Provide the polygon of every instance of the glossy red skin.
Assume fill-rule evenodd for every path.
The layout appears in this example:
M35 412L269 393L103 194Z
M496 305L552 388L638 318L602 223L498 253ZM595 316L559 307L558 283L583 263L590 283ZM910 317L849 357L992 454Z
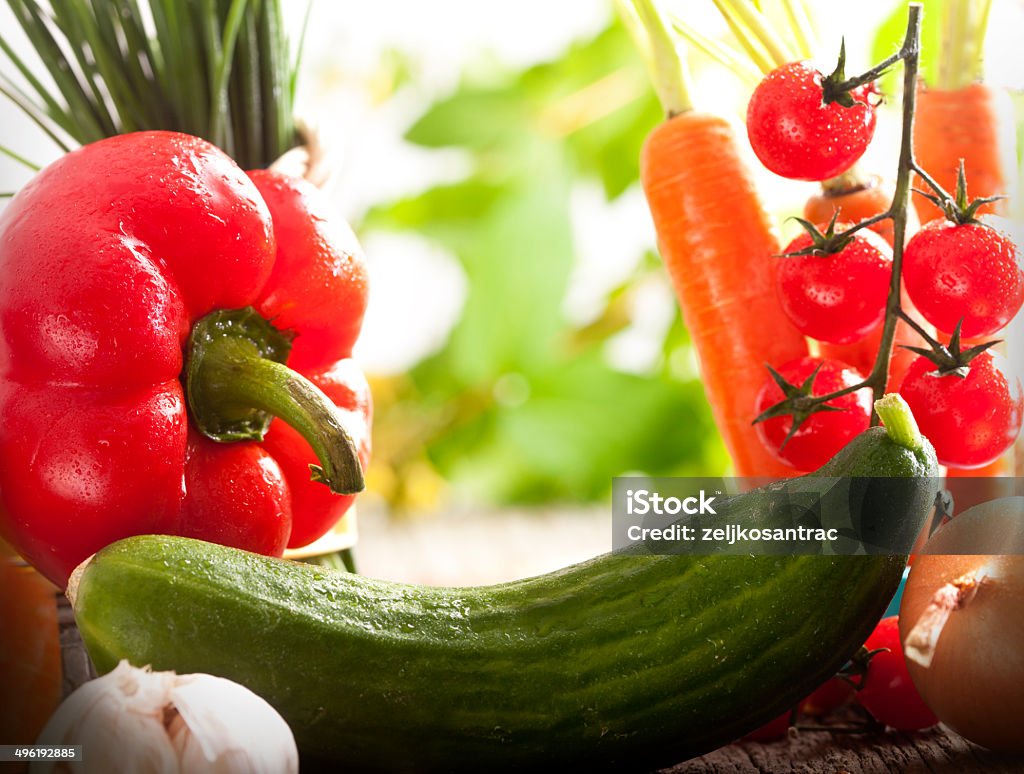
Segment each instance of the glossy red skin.
M1016 441L1021 429L1024 404L1020 380L1012 375L1003 357L997 353L985 352L971 361L966 379L953 374L938 376L934 363L921 356L912 364L899 390L914 414L921 431L933 443L940 464L969 469L982 467L993 462Z
M876 720L897 730L910 731L928 728L938 723L938 719L925 704L911 681L900 640L897 615L880 621L864 645L870 651L886 648L887 652L876 653L869 662L867 672L857 693L857 700Z
M792 712L787 711L757 729L742 737L742 741L747 741L763 743L778 741L788 738L790 723Z
M861 231L840 253L820 257L811 255L787 257L780 260L776 283L781 306L794 325L807 337L834 344L849 344L863 339L883 322L892 273L892 252L885 240L873 231ZM809 234L803 234L792 241L785 250L787 254L808 248L814 243ZM848 228L851 224L839 224L837 230Z
M336 495L325 486L310 480L309 465L317 461L307 442L293 429L280 420L274 419L262 445L280 466L290 486L293 510L303 517L294 519L288 546L293 548L306 545L322 535L341 518L355 500L356 495ZM369 386L359 366L351 358L340 361L321 371L306 374L341 410L345 424L356 443L362 467L366 469L370 460L372 404Z
M365 270L355 241L333 241L322 224L301 229L304 208L323 215L313 188L300 183L272 182L271 173L257 173L258 185L275 189L266 202L255 184L223 153L200 139L167 132L149 132L113 137L70 153L39 174L10 203L0 219L0 534L45 575L61 586L77 564L110 542L137 533L185 533L279 555L291 533L308 535L324 526L325 516L294 505L310 487L327 488L287 471L268 444L215 444L190 434L181 377L184 345L192 324L210 311L251 306L293 324L300 359L325 369L349 356L365 307ZM348 365L341 370L353 378L354 392L335 391L355 413L369 412L365 381ZM302 439L281 443L275 453L313 462L313 453ZM358 443L366 448L367 417L352 427ZM323 268L341 265L346 269L328 277ZM298 345L308 329L316 345ZM341 321L334 335L324 333L336 319ZM351 305L333 307L340 298Z
M269 555L280 555L287 543L292 527L292 504L289 490L280 466L257 442L219 444L195 432L188 432L185 472L185 485L188 496L183 500L175 534L233 546L245 546L247 550ZM234 507L224 508L225 500L231 501Z
M812 693L801 705L801 712L816 717L824 717L853 700L855 693L854 688L845 680L839 677L832 677Z
M367 273L360 246L347 222L330 214L327 201L317 189L307 182L260 169L248 173L270 210L277 244L277 254L270 277L256 305L259 312L277 327L298 332L288 362L289 366L304 374L328 368L342 357L349 356L359 334L367 300Z
M857 435L868 428L872 409L871 391L866 388L831 401L827 405L845 409L837 412L819 412L808 419L782 449L782 445L792 425L792 416L781 416L756 424L756 430L761 441L769 451L781 461L800 471L808 472L818 469ZM845 363L826 359L812 386L812 395L825 395L864 381L863 376ZM776 369L790 384L801 385L821 362L821 358L807 357L786 364ZM769 376L757 397L756 411L759 414L781 401L785 395Z
M756 88L748 104L746 124L751 145L759 160L771 171L786 178L811 181L820 181L834 177L845 171L862 156L875 132L875 109L868 101L874 90L869 84L851 92L856 104L848 109L834 102L823 106L822 74L809 61L787 63L769 73Z
M967 339L986 337L998 332L1010 322L1024 304L1024 272L1020 252L1008 235L982 224L957 225L945 219L937 219L926 224L907 244L905 249L903 275L908 294L922 315L940 331L950 335L963 317L962 336Z
M844 680L834 676L824 683L799 705L799 712L818 718L824 717L853 700L855 689ZM742 737L743 741L770 742L788 738L793 711L786 711L754 731Z

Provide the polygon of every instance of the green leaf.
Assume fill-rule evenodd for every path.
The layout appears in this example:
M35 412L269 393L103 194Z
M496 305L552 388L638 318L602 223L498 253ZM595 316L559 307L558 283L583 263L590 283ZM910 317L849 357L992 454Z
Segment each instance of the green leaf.
M663 112L629 36L622 25L617 21L593 38L574 44L562 59L530 68L520 77L519 85L533 106L532 110L541 131L552 132L554 138L565 143L581 173L599 178L608 198L612 200L637 181L641 146L651 128L663 119Z
M657 475L675 474L704 465L715 454L718 441L698 382L680 384L661 379L620 373L610 367L595 349L531 380L529 399L517 407L494 406L431 445L432 460L457 485L477 497L500 501L537 502L555 500L594 500L608 495L613 476L639 471Z
M456 147L469 151L474 170L462 181L442 185L370 210L361 229L410 230L443 246L459 259L467 277L467 295L461 316L444 347L411 370L408 399L428 421L418 442L438 471L468 497L503 502L599 499L607 496L613 476L639 470L657 474L722 472L728 462L698 381L688 338L678 313L663 345L661 366L644 375L621 373L601 355L609 338L629 323L628 292L653 271L664 279L664 269L654 254L647 255L630 278L609 294L608 324L573 329L562 311L576 259L569 207L571 188L583 178L599 179L610 199L637 182L639 150L647 134L661 119L661 112L623 30L616 25L574 45L561 57L518 73L496 73L488 81L472 80L429 108L407 133L407 140L428 148Z
M574 255L568 207L570 170L556 147L536 143L522 159L522 176L518 185L492 207L487 218L475 222L476 237L472 246L457 253L470 282L462 318L450 336L448 368L466 384L473 384L505 371L526 369L549 355L555 344L554 338L565 325L561 310Z
M600 179L608 199L616 198L639 180L639 162L642 146L651 128L663 119L663 112L653 92L648 89L641 97L568 137L568 145L582 173L594 175Z
M933 84L938 73L938 63L941 56L941 11L943 0L918 0L923 6L921 37L920 65L919 72L926 83ZM872 61L879 62L900 49L906 32L908 1L899 0L891 12L877 29L872 45L871 54ZM902 67L894 67L879 79L879 85L883 93L890 95L898 93L902 77Z
M362 228L391 230L402 229L417 231L424 235L436 238L437 233L453 227L472 228L478 219L485 218L498 200L508 192L508 185L485 181L477 176L452 184L445 184L431 188L419 194L371 209L364 218Z
M434 104L405 134L409 142L426 147L459 146L478 150L515 143L525 130L526 117L523 105L515 89L510 87L490 89L468 86L461 89L450 97Z

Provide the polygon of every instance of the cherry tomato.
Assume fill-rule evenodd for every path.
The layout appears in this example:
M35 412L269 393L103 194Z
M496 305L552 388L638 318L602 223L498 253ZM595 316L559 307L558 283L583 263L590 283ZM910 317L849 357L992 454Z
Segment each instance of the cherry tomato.
M826 681L799 705L799 712L818 718L826 716L835 710L849 703L854 698L855 690L848 682L838 677L833 677ZM742 741L771 742L787 738L791 723L792 711L787 711L744 736Z
M874 655L871 659L857 695L858 702L878 721L898 730L917 730L930 727L938 723L938 719L924 703L910 678L899 636L898 616L891 616L880 621L864 645L870 651L888 649Z
M847 704L853 699L855 692L853 687L845 680L839 677L832 677L816 689L801 705L801 711L809 716L820 717L827 716L835 710Z
M782 416L769 419L756 425L758 436L767 449L782 462L801 471L813 471L820 467L857 435L868 428L872 409L872 392L866 388L831 401L826 404L844 410L816 413L806 420L789 440L783 444L793 424L793 416ZM807 357L786 364L776 370L791 384L799 386L821 365L810 392L814 396L824 395L863 382L862 375L841 361ZM757 397L756 410L759 414L783 400L784 396L780 387L769 376Z
M991 463L1012 445L1020 434L1024 404L1020 380L1009 373L1004 358L987 350L970 361L966 379L955 374L939 375L935 364L925 357L920 357L912 363L899 390L914 414L922 433L932 442L940 463L961 468L977 468Z
M797 329L811 338L834 344L848 344L862 339L883 321L892 273L892 251L882 237L871 231L864 230L857 233L839 253L824 256L806 255L787 257L780 260L777 276L777 290L782 307ZM791 253L812 247L813 239L809 234L803 234L792 241L784 252ZM836 231L848 228L848 224L836 225Z
M756 88L748 104L746 123L749 138L755 154L768 169L784 177L800 180L819 181L839 175L861 157L873 136L876 122L875 107L868 99L875 92L872 83L851 91L855 104L849 108L834 102L823 104L823 81L826 77L808 61L785 64L771 72Z
M906 245L903 274L907 291L922 315L939 330L949 335L963 317L962 336L967 339L986 337L1004 328L1018 312L1024 302L1024 270L1019 249L1005 232L980 223L956 224L944 219L936 219L924 226Z
M742 741L765 742L769 742L781 740L787 738L790 725L791 711L787 711L757 729L742 737Z

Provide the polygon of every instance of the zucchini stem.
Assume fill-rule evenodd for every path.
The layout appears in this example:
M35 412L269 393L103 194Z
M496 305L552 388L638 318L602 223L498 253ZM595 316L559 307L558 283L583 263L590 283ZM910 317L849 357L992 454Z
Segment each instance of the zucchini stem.
M876 412L884 423L886 432L892 441L914 452L922 450L924 440L917 423L910 408L904 399L897 393L888 393L874 403Z

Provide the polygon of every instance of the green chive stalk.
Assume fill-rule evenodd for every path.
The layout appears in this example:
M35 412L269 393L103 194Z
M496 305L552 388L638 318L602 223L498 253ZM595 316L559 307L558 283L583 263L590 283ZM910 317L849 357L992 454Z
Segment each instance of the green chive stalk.
M221 148L245 168L265 167L300 142L294 117L296 77L302 47L300 39L294 54L283 28L282 0L4 0L35 52L37 62L16 53L13 28L0 31L0 93L21 110L63 150L125 132L159 129L179 131L205 138Z

